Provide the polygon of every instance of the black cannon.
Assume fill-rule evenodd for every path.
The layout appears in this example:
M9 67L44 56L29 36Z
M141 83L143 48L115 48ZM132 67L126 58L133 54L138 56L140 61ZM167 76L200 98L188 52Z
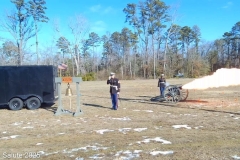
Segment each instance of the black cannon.
M160 101L166 101L172 103L176 103L180 101L185 101L187 99L188 95L188 90L184 89L183 89L181 84L176 84L178 85L168 85L165 90L164 95L164 97L160 97L159 100Z

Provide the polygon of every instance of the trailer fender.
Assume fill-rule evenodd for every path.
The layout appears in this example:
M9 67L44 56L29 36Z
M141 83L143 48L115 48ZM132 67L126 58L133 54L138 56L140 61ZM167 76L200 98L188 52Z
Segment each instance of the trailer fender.
M28 99L32 97L36 97L41 101L39 102L43 103L43 100L41 96L33 94L28 94L30 95L17 95L13 97L10 99L9 99L8 103L9 103L11 99L15 98L19 98L23 100L22 101L24 102L24 105L26 105L27 98Z

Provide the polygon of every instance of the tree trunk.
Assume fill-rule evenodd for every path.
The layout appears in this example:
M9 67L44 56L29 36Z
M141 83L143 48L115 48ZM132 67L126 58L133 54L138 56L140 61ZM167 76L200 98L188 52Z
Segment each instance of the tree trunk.
M35 26L36 40L36 49L37 61L37 65L39 65L39 59L38 46L38 36L37 32L38 26L37 28L37 23L34 19Z
M154 67L153 65L154 71L154 79L156 79L156 67L155 54L154 47L154 43L153 34L152 37L152 47L153 55Z

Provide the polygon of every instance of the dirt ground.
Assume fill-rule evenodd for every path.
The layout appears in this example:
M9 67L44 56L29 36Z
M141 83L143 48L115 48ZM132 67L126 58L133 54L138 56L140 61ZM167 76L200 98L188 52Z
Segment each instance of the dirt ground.
M68 159L85 160L89 159L124 160L137 159L148 160L191 160L195 159L204 160L223 160L240 159L240 86L228 87L203 90L189 90L187 101L174 104L164 102L152 101L150 99L159 95L159 90L157 87L157 80L130 80L128 81L121 81L120 108L116 111L111 109L111 104L109 92L109 86L107 86L106 81L86 82L81 82L80 87L81 96L80 101L82 114L76 117L69 115L64 115L56 116L54 113L58 106L58 102L51 106L44 105L39 110L31 110L23 109L19 111L12 111L2 107L0 110L1 119L0 124L0 159ZM67 84L62 84L62 101L64 109L75 112L76 108L76 93L75 84L70 84L74 94L71 98L71 107L69 97L65 96ZM194 79L170 79L166 80L171 84L186 84Z

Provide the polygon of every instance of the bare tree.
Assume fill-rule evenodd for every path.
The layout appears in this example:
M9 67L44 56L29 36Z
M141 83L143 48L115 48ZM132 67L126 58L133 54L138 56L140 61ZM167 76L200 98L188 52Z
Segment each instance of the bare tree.
M75 17L71 17L68 25L71 31L72 37L73 35L73 40L71 44L72 44L73 48L73 53L71 53L73 58L74 59L77 71L77 75L85 72L85 70L81 64L81 53L79 51L79 46L84 39L84 37L89 31L89 26L86 18L81 15L76 15Z
M35 36L35 34L33 28L33 23L30 23L28 17L21 14L22 10L21 6L17 6L17 12L6 12L5 17L2 19L0 19L0 28L1 30L10 34L14 40L13 41L16 45L18 49L18 56L17 54L18 60L17 65L22 65L24 56L24 49L29 39Z

